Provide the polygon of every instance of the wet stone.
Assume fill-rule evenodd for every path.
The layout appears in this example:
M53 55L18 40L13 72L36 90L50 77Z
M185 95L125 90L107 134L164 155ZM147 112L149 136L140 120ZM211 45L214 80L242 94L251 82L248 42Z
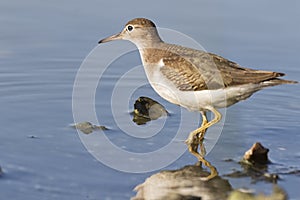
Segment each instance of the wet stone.
M268 155L269 149L265 148L261 143L257 142L249 149L249 150L245 152L243 159L243 161L248 162L252 164L262 164L262 165L270 163L269 158L268 160Z
M201 180L201 178L209 175L210 174L199 166L193 165L189 165L177 170L169 170L161 171L148 177L144 182L136 186L134 190L137 192L136 196L132 197L131 200L144 200L148 199L163 200L202 200L207 199L214 200L227 199L228 193L232 191L232 188L228 180L221 178L223 177L218 176L208 181Z
M81 123L77 123L70 126L74 128L75 128L86 134L89 134L93 132L93 131L100 130L107 130L109 129L104 126L95 125L89 122L79 122Z
M286 193L283 189L278 186L275 185L273 189L273 190L272 194L268 195L262 194L258 194L256 195L252 193L242 191L237 189L230 193L230 194L227 200L287 200L288 198Z
M133 116L134 114L133 120L135 123L139 125L147 123L148 121L155 120L161 117L169 115L166 109L161 104L154 100L148 97L140 97L135 101L134 105L134 109Z
M38 139L38 137L34 135L28 135L27 138L34 139Z

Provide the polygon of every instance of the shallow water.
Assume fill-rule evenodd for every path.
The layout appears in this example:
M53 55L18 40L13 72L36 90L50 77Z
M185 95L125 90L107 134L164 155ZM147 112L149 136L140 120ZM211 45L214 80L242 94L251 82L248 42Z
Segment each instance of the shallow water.
M243 2L235 1L193 2L189 4L181 2L175 2L171 5L161 2L153 2L146 6L138 2L124 3L120 6L117 1L101 2L92 1L86 4L68 1L62 2L42 2L33 0L21 2L13 0L0 2L1 24L0 45L0 94L1 114L0 165L4 173L0 178L1 199L126 199L135 195L133 188L155 172L141 173L125 173L106 166L97 160L89 153L81 142L80 137L93 137L103 134L122 149L135 152L151 152L166 146L178 130L182 110L160 98L147 84L141 86L127 99L119 100L128 104L117 109L119 124L115 122L111 109L111 98L112 90L122 74L139 65L140 60L136 51L127 54L112 64L100 80L95 97L95 110L100 124L107 126L110 130L85 136L68 126L74 123L72 109L72 92L76 74L83 60L102 38L119 31L129 19L142 16L153 19L158 26L177 30L189 36L199 43L208 51L214 52L248 67L285 72L287 79L298 80L300 75L299 62L300 36L298 2L288 4L278 1L261 1ZM224 162L228 157L238 161L246 150L258 141L270 149L270 159L274 164L269 166L270 172L279 172L285 169L299 169L299 139L300 94L299 85L284 85L260 91L246 101L235 105L226 110L225 125L217 143L209 153L206 158L215 165L221 175L229 173L234 169L240 170L240 165L230 162ZM169 117L157 120L139 127L133 123L128 123L135 99L140 96L148 96L163 104L170 113ZM282 180L277 184L285 189L291 199L297 199L300 194L298 188L300 182L299 175L281 175ZM250 178L228 178L233 188L246 187L261 192L269 192L272 185L265 182L251 183ZM138 76L132 72L122 84L122 88L130 88L146 79L141 68L136 68ZM178 160L162 169L177 169L195 162L195 158L186 151ZM197 113L190 113L187 120L192 124L185 123L186 129L181 138L175 141L179 148L184 146L183 139L196 124L199 117ZM163 126L163 130L153 137L143 139L124 134L120 126L139 134L146 134ZM112 57L116 51L106 51L104 45L95 50ZM115 42L112 46L128 46L134 50L134 46L124 42ZM160 155L161 160L166 160L174 154L169 152ZM208 133L206 143L210 144L215 127ZM165 13L165 9L172 10Z

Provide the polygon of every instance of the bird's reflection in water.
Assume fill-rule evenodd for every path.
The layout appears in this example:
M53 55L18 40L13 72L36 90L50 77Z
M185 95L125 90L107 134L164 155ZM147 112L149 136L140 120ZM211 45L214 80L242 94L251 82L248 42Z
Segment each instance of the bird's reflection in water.
M218 176L208 181L203 181L201 177L206 177L210 174L200 166L194 165L189 165L177 170L170 170L162 171L147 178L144 183L140 184L134 188L137 193L136 196L131 199L134 200L143 200L147 199L166 200L164 199L173 200L203 200L222 199L226 199L230 191L232 191L232 187L228 181Z
M197 138L193 141L196 143L192 143L190 147L194 150L190 151L193 155L197 157L198 161L197 165L202 167L202 163L203 164L210 169L210 174L204 177L201 177L201 180L206 181L207 181L217 176L218 176L218 172L216 168L208 161L203 157L206 155L205 145L204 147L203 141L198 138ZM200 149L200 154L198 150L198 149Z

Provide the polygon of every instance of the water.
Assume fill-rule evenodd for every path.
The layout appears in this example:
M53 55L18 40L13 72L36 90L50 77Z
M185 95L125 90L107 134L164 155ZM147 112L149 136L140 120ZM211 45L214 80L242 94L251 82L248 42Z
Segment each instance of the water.
M300 42L298 21L299 17L299 3L295 1L289 4L279 1L263 1L242 2L236 1L192 2L188 4L181 2L175 2L171 5L163 2L152 2L146 6L140 2L122 3L114 1L104 2L91 1L85 4L80 2L62 1L43 2L32 0L24 2L12 0L0 2L1 24L0 45L0 92L1 116L0 165L5 174L0 177L0 199L128 199L136 194L131 190L155 172L137 174L121 172L106 166L96 160L84 147L76 131L68 126L73 123L72 104L72 90L77 71L83 60L102 38L119 31L129 19L142 16L152 19L159 26L177 30L190 36L202 45L207 50L221 55L237 62L244 66L267 70L280 71L287 74L287 79L299 80L299 56ZM299 168L299 99L299 85L285 85L267 89L256 94L245 102L235 105L227 110L223 132L217 143L207 157L222 174L230 173L232 169L239 169L239 165L222 161L227 158L238 160L253 143L258 141L270 149L270 159L278 165L269 166L269 170L275 172L283 168ZM103 79L103 85L97 89L96 100L96 111L100 122L111 129L104 134L122 148L143 153L165 146L177 130L181 109L162 100L147 84L138 89L128 101L125 109L120 111L121 120L130 117L129 112L133 107L134 100L140 95L148 96L162 103L172 114L166 121L155 121L144 127L150 129L166 122L164 131L152 138L144 140L124 135L111 118L109 95L123 64L116 63L116 67L111 67ZM285 189L292 200L299 196L299 175L282 175L283 181L279 181L279 185ZM228 179L234 188L244 187L255 189L259 192L269 192L271 184L263 182L252 184L250 178L232 179ZM190 155L186 153L165 169L177 169L189 164L193 164L196 160ZM127 69L140 63L137 51L123 57L123 62ZM128 87L144 77L139 77L126 83ZM170 154L163 154L160 158L165 159ZM117 45L128 45L125 41ZM197 118L198 114L190 114Z

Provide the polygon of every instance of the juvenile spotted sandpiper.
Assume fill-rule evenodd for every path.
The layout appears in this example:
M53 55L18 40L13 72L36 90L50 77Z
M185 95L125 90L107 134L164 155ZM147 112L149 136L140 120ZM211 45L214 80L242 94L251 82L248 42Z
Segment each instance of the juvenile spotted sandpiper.
M221 115L217 109L230 106L240 101L248 98L255 92L266 87L276 85L298 83L294 81L285 80L277 78L285 75L282 73L267 71L255 70L247 68L243 68L239 65L222 57L215 54L163 42L158 33L155 24L150 20L143 18L137 18L128 22L123 30L119 33L106 38L99 41L99 43L103 43L119 39L128 40L134 43L138 48L147 77L154 90L162 97L170 102L184 107L193 111L199 111L202 116L202 126L191 132L186 142L191 153L197 157L199 161L203 161L201 156L197 152L198 144L204 137L206 130L211 126L220 121ZM207 120L206 111L210 111L214 114L214 118L210 121Z

